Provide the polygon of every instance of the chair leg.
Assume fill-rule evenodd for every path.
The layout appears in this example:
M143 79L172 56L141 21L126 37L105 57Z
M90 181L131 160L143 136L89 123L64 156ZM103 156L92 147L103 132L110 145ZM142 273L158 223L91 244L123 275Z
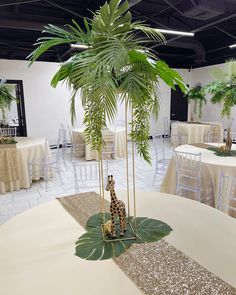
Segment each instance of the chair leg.
M57 169L58 174L61 182L61 185L63 185L63 182L60 169Z
M45 187L46 193L48 190L48 167L46 164L44 168L44 173Z
M155 172L154 176L152 186L154 186L156 180L158 169L158 162L156 161L155 171L154 174Z

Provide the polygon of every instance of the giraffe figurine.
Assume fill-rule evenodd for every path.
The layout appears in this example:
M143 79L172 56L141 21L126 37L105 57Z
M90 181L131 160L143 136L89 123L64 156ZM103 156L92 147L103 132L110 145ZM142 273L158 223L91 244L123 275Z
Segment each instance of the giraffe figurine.
M112 238L115 238L116 236L115 221L115 217L117 214L119 218L120 230L120 236L123 236L125 231L126 231L126 213L125 204L120 200L118 200L114 189L115 183L114 178L113 180L113 175L108 175L108 179L106 189L108 191L110 191L111 202L110 206L111 222L111 234Z

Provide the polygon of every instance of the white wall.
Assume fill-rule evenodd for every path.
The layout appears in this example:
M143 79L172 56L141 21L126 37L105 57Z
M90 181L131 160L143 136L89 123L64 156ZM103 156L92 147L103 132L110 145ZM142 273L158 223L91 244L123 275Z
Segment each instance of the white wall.
M55 89L49 85L53 75L57 70L59 65L55 63L41 62L36 62L28 69L28 61L0 60L0 78L23 80L27 126L28 136L37 137L49 137L51 138L56 137L58 128L61 122L66 125L70 124L69 111L69 104L70 92L67 90L65 85L60 85Z
M27 61L5 60L0 60L0 78L23 80L28 136L37 137L56 137L60 122L65 125L70 125L69 105L70 96L70 92L64 84L60 84L55 89L49 85L53 74L59 69L59 64L46 62L35 62L29 69ZM163 117L170 117L170 103L171 89L162 82L160 82L161 100L159 115L157 122L152 116L151 121L151 134L155 135L162 132L163 128ZM182 76L186 84L192 86L199 81L204 85L213 80L209 72L213 66L190 70L191 72L185 69L176 69ZM203 109L203 115L202 120L208 121L221 120L219 106L208 103ZM77 127L82 126L83 112L79 99L77 99ZM117 119L119 121L124 120L124 105L119 107ZM231 114L236 115L236 107ZM191 108L189 106L189 117L190 119ZM236 120L233 127L236 128Z

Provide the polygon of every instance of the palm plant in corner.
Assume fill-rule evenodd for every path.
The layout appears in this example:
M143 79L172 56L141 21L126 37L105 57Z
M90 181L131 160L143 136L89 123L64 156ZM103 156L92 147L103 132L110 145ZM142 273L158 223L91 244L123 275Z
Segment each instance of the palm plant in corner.
M207 101L205 97L205 93L204 93L202 85L199 83L197 83L193 88L189 89L189 90L186 95L187 98L189 103L192 101L194 103L193 108L194 115L195 114L197 114L199 117L200 119L202 116L202 108L204 103L205 105Z
M80 89L80 97L84 111L84 120L86 141L100 154L103 144L102 131L106 126L106 122L112 122L116 116L118 104L123 101L132 113L131 131L129 135L132 141L136 143L138 153L149 163L151 162L149 151L150 119L151 113L158 114L160 98L159 81L161 80L174 89L176 83L185 93L186 87L180 75L175 71L169 68L167 64L156 57L148 48L148 44L154 41L164 42L164 37L157 31L140 22L132 22L132 16L129 10L129 5L127 1L120 3L120 0L111 0L94 13L92 19L84 19L84 30L73 20L71 25L67 25L67 30L51 25L47 25L44 30L49 36L41 37L36 44L37 48L29 57L32 63L47 50L54 46L64 44L80 44L88 49L81 52L77 52L66 62L62 64L50 83L55 88L60 81L66 81L72 91L71 104L71 118L74 123L76 115L75 113L76 95ZM163 222L139 217L135 218L136 236L135 240L130 239L121 241L106 243L100 232L100 222L95 215L90 218L87 223L88 232L78 240L76 248L76 255L88 259L105 259L120 255L134 242L148 242L160 239L170 232L171 228ZM109 219L106 213L104 222Z
M219 68L212 70L212 74L216 79L216 80L208 84L204 87L205 91L212 95L211 102L215 104L222 104L222 108L221 115L222 117L226 116L229 119L231 115L231 111L232 107L236 106L236 59L230 59L226 61L223 69ZM229 125L227 128L226 145L221 147L222 149L222 154L230 156L232 154L231 150L232 142L231 133L231 129Z
M4 125L7 124L6 119L6 111L11 109L11 103L16 99L11 93L13 89L12 85L7 85L4 80L1 80L0 83L0 108L2 115L2 121Z

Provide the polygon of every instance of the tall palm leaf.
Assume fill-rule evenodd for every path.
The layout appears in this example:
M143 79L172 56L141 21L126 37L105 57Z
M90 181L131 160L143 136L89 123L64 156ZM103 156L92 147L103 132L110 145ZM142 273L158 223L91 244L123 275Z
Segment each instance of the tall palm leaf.
M12 85L8 85L4 82L6 81L1 80L0 83L0 108L2 115L3 122L6 123L6 111L9 110L10 110L12 102L17 99L12 95L13 88Z
M71 100L71 119L75 121L75 104L76 94L80 89L80 97L85 111L84 119L86 138L93 148L100 151L102 146L102 130L106 125L106 120L112 122L117 112L118 101L126 99L134 114L131 136L136 143L140 154L146 161L150 162L148 150L148 143L150 127L150 116L153 111L157 115L159 106L158 85L160 78L170 86L175 89L175 84L179 85L183 91L187 89L180 75L175 71L169 68L167 64L158 60L146 46L150 39L164 43L164 38L162 34L140 22L132 22L132 17L127 0L121 4L119 0L111 0L94 13L92 21L84 20L85 32L74 20L67 30L51 25L46 26L43 32L49 34L51 37L41 37L36 44L38 46L35 51L31 53L29 57L32 63L41 55L50 48L57 45L77 43L87 45L88 50L77 53L68 61L62 64L52 80L51 85L56 87L59 81L66 81L71 88L73 93Z
M226 62L223 69L219 68L215 69L216 70L212 71L212 75L216 78L216 80L208 84L204 87L205 91L211 94L212 94L211 101L213 103L218 103L223 104L221 114L223 118L225 116L230 117L231 113L231 108L235 106L236 104L236 60L232 59L231 59L227 61Z

